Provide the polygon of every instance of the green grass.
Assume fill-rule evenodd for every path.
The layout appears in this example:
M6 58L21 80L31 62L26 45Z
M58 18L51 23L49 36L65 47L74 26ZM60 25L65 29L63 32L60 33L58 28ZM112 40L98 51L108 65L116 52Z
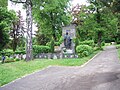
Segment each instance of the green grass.
M51 65L62 66L79 66L83 64L89 60L91 58L97 53L99 52L97 51L95 52L91 55L87 57L75 59L61 59L53 60L49 59L48 61L48 59L42 60L38 59L33 61L28 62L22 61L8 63L2 64L0 64L0 86L1 86L10 82L25 75L29 74L38 70L40 70L47 67Z
M119 60L120 58L120 47L118 50Z
M117 50L118 48L118 55L120 60L120 44L119 44L117 45L116 46Z

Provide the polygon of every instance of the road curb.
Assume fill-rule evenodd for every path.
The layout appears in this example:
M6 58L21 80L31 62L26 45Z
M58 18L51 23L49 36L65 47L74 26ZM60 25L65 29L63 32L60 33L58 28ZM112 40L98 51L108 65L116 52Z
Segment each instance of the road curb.
M3 85L4 86L0 86L0 88L4 87L8 85L17 81L21 79L31 75L44 70L51 67L51 65L47 67L40 70L34 71L33 73L27 74L23 76L12 81L8 83Z
M96 57L101 53L103 52L101 51L98 53L93 57L84 64L79 67L84 67L89 63Z

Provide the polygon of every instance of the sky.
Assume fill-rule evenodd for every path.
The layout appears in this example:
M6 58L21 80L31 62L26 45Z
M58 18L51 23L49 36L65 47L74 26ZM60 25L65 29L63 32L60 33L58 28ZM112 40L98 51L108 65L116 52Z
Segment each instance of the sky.
M23 12L25 12L26 11L22 9L22 4L15 4L17 5L13 4L12 6L12 3L8 0L8 8L10 9L14 9L16 11L20 10L24 11L21 13L24 14ZM83 4L87 4L86 1L87 0L72 0L72 6L74 6L78 4L82 5Z
M88 0L72 0L72 5L75 6L77 4L83 5L82 4L84 5L88 3L86 1Z

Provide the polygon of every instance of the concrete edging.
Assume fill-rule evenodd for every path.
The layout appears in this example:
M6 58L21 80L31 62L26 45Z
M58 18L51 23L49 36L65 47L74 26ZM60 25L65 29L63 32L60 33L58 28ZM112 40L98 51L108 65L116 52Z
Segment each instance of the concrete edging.
M84 64L79 67L84 67L85 66L90 62L97 56L103 51L101 51L98 53L93 57Z

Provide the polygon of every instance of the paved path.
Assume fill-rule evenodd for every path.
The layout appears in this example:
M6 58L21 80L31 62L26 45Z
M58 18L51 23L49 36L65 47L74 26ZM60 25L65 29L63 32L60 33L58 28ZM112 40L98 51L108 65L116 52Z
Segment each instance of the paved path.
M0 88L0 90L120 90L120 63L117 55L117 51L114 46L109 46L101 53L97 56L91 61L86 65L83 67L57 67L53 66L46 69L33 74L18 80L5 86Z

